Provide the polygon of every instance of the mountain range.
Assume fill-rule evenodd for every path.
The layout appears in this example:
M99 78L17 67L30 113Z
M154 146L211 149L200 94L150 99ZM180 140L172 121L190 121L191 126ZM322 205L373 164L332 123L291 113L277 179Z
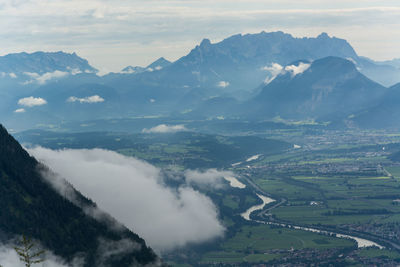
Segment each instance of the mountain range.
M312 62L304 61L298 61L285 67L277 77L265 86L257 96L250 100L247 104L248 109L253 117L266 118L272 118L277 116L288 119L301 120L307 119L328 120L332 118L332 116L339 117L347 116L361 109L366 108L373 104L386 93L387 89L381 85L369 79L359 72L353 62L337 57L326 57Z
M89 65L88 61L80 57L75 53L70 54L59 51L60 52L37 52L29 54L24 52L5 55L0 57L0 72L6 74L12 78L17 78L21 74L28 75L33 73L38 74L49 73L57 71L68 72L96 72L98 70Z
M61 121L102 119L144 116L174 116L188 118L209 118L233 116L248 119L262 118L269 119L278 116L299 120L304 119L332 120L331 114L335 113L335 119L348 120L347 116L356 116L361 110L365 113L368 108L379 105L377 101L383 101L387 86L400 82L400 70L398 66L398 60L379 62L359 56L347 41L323 33L314 38L297 38L282 32L261 33L257 34L234 35L220 42L213 44L206 38L188 54L173 62L161 58L145 67L135 66L128 66L119 73L112 73L102 76L97 75L97 70L89 65L87 61L74 54L41 52L30 54L25 53L8 55L0 58L1 83L0 88L0 119L14 129L24 129L46 125L52 125ZM304 67L310 65L309 69L295 75L300 65ZM360 116L360 126L364 125Z
M136 67L130 66L128 66L121 70L121 73L132 74L136 74L141 73L147 71L151 72L154 71L160 70L172 64L171 62L167 60L163 57L161 57L146 67L134 66Z

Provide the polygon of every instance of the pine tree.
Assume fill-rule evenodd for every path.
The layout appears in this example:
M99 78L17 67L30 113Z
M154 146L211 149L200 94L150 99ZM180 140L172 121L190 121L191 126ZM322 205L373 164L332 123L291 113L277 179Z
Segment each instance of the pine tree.
M27 236L23 235L19 247L14 247L15 250L19 256L21 261L24 263L26 267L30 267L34 264L40 263L44 261L42 257L45 252L44 250L40 250L35 252L36 249L34 247L35 245L31 239L26 237Z

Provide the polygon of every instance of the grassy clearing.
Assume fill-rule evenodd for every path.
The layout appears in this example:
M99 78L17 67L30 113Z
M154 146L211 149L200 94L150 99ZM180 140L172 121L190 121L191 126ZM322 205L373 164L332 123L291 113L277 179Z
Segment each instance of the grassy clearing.
M354 223L364 223L368 222L372 219L370 215L339 215L326 215L333 209L329 209L322 206L312 206L286 206L280 207L274 210L273 213L278 219L294 223L314 225L318 224L327 225L336 225Z
M395 178L400 179L400 166L393 166L391 167L385 167L386 170L395 177Z
M264 253L271 249L287 249L316 248L321 249L353 246L354 242L350 240L342 239L321 235L314 233L300 230L296 230L284 228L273 228L267 225L262 225L258 226L249 226L243 227L241 232L237 233L234 237L225 242L222 247L227 251L246 251L250 250L259 253Z
M399 253L395 251L385 250L374 248L365 248L359 251L359 255L366 257L372 258L383 257L388 258L395 259L400 261L400 253Z
M271 254L251 254L247 256L243 259L247 262L255 263L260 262L267 262L277 258L281 257L281 255Z
M262 190L274 196L278 195L278 196L286 198L290 200L301 200L306 199L311 200L321 200L322 198L321 194L316 191L306 190L305 191L303 187L286 183L286 182L280 179L257 179L255 182L260 186Z
M263 262L267 262L280 257L283 255L271 254L249 254L247 255L243 253L227 252L222 252L224 251L220 252L214 252L205 254L203 258L200 263L205 264L216 264L223 263L228 264L245 262L252 263Z
M239 208L239 204L237 199L233 197L228 195L229 196L225 196L223 200L223 205L232 209L235 210Z
M267 262L274 259L285 256L285 254L274 254L269 251L273 249L280 249L287 250L294 249L311 248L320 249L337 248L354 247L355 243L354 241L327 236L305 231L283 228L279 228L266 225L261 225L257 226L245 226L234 236L223 243L220 251L205 253L202 258L201 263L206 264L212 264L225 263L229 264L244 262L254 263L261 262Z
M235 263L242 262L247 254L234 252L218 251L220 252L214 252L206 253L203 257L203 258L200 262L201 264L222 263Z

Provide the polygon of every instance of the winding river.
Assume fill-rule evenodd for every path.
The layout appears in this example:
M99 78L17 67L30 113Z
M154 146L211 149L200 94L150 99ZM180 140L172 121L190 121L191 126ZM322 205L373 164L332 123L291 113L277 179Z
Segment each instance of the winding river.
M227 177L224 177L225 180L229 182L231 187L236 188L242 189L246 188L246 185L237 180L235 177L225 176Z
M275 201L274 199L258 194L257 195L263 202L262 204L256 205L250 208L241 215L244 219L250 221L254 221L258 223L273 225L277 225L285 227L289 227L294 229L308 231L328 235L335 235L336 237L343 238L352 239L356 241L358 248L375 246L379 248L384 248L384 247L372 241L348 235L331 232L307 227L298 226L287 224L260 221L258 220L253 220L250 218L250 214L255 211L262 210L266 205Z
M266 205L275 201L274 199L258 194L257 195L263 202L262 204L256 205L250 208L240 215L246 220L251 221L250 216L251 213L258 210L262 210L265 206Z

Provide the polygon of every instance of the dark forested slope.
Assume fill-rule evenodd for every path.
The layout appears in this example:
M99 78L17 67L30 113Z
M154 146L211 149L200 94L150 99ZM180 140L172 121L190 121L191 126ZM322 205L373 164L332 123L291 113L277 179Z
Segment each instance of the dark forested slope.
M147 247L143 239L124 227L112 227L110 223L113 219L102 222L95 219L84 212L82 207L95 207L94 203L84 197L80 193L75 191L78 206L73 204L58 193L54 189L47 181L42 178L40 170L45 170L45 167L40 164L24 150L16 140L0 124L0 232L5 233L3 238L9 239L22 234L29 236L39 241L48 250L69 261L78 256L83 257L85 261L85 266L124 266L154 264L159 260L151 249ZM108 251L109 258L105 258L104 248ZM9 240L1 240L5 243Z

